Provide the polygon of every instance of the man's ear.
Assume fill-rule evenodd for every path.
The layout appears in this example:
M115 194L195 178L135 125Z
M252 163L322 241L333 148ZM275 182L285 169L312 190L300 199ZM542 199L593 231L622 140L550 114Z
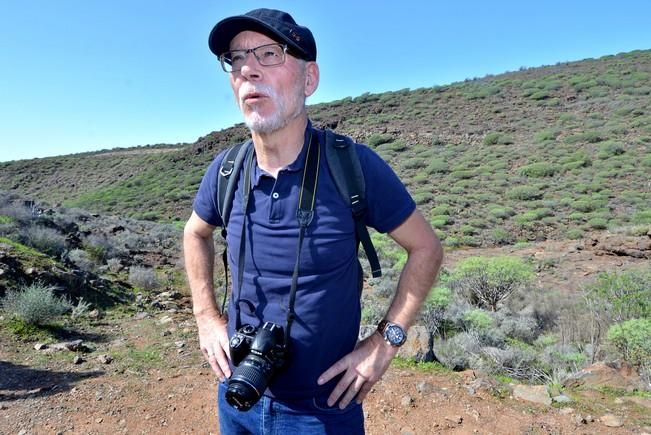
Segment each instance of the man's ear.
M305 96L308 97L314 93L318 87L319 81L319 68L317 62L306 62L305 89Z

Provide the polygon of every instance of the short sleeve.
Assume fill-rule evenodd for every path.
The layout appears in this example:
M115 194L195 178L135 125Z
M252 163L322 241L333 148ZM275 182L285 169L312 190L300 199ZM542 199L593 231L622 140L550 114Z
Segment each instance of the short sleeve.
M357 150L364 175L366 190L366 196L368 211L365 223L380 232L384 233L392 231L405 221L414 211L416 207L415 202L400 179L390 166L376 153L365 145L357 144Z
M223 151L215 158L206 171L201 182L193 203L193 210L200 218L211 225L218 226L222 226L222 220L218 212L217 199L217 184L220 165L227 151Z

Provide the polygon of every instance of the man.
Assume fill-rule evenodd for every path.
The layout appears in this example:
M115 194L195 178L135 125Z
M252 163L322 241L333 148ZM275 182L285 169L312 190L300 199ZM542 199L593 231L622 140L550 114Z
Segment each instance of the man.
M368 208L366 224L389 235L409 253L394 297L378 332L357 343L360 319L360 272L352 213L338 193L324 158L320 159L313 219L306 231L300 252L295 299L295 317L289 338L287 363L272 379L259 402L246 412L239 411L225 401L225 390L233 369L228 343L236 329L234 317L259 329L265 321L285 326L299 233L297 210L308 149L325 146L325 132L311 127L304 102L317 88L319 80L315 41L310 30L297 24L289 14L277 10L259 9L220 21L210 33L209 46L228 74L237 103L251 132L255 154L251 166L248 205L243 211L243 170L240 175L227 229L228 258L233 285L228 313L221 313L215 301L213 285L214 229L223 224L216 205L217 175L225 153L221 153L208 169L200 186L184 235L185 258L202 352L220 381L218 404L221 433L244 433L364 433L361 403L387 369L435 279L443 257L438 239L393 171L369 148L355 144L366 182Z

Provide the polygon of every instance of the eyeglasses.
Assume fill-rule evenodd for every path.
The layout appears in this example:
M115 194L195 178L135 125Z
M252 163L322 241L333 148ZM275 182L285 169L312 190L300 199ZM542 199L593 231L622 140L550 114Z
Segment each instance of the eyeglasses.
M264 45L249 49L241 50L234 50L228 51L220 55L219 58L223 70L228 73L237 72L241 70L249 53L252 53L261 66L272 66L279 65L284 63L287 50L287 45L278 43Z

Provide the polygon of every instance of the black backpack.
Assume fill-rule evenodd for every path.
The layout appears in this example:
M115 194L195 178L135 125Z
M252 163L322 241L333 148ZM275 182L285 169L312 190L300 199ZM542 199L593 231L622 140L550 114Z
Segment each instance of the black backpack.
M367 210L365 195L365 181L354 143L350 138L325 129L326 143L326 160L332 176L339 192L346 203L350 206L355 225L355 231L358 244L361 242L371 267L372 277L381 277L381 269L377 255L364 221ZM237 187L240 171L246 160L251 158L253 150L252 141L250 140L234 146L228 150L220 166L217 187L217 197L218 210L222 220L222 236L226 239L226 228L229 220L234 194Z

